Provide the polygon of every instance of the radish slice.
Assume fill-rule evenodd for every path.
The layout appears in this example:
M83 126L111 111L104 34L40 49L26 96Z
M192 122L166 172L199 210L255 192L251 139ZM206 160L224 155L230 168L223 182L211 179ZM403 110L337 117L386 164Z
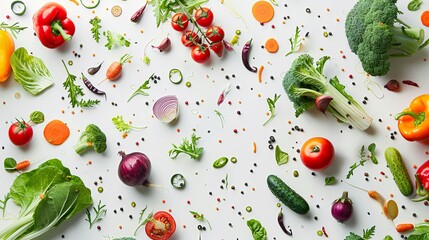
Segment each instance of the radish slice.
M178 116L179 115L178 100L176 96L172 95L168 95L161 98L156 101L153 106L153 114L154 114L156 118L165 123L170 123L175 120Z

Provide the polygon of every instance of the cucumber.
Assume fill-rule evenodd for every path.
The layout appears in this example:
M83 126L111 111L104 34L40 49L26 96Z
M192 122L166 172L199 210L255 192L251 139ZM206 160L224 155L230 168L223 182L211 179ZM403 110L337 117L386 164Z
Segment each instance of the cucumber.
M269 175L267 178L267 183L269 188L274 195L284 204L288 207L295 212L299 214L306 214L309 210L309 206L305 199L297 193L292 189L278 177L274 175Z
M413 186L408 172L402 160L401 154L399 152L396 148L390 147L385 150L385 156L386 162L393 176L393 178L395 182L401 193L405 196L410 196L413 192Z

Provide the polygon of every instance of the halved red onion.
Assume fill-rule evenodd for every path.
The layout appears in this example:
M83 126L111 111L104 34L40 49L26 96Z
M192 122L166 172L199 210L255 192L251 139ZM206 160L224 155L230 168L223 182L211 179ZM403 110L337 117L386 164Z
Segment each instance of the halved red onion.
M179 115L178 100L176 96L174 95L169 95L161 98L156 101L153 106L153 114L154 114L156 118L165 123L170 123L175 120L178 116Z

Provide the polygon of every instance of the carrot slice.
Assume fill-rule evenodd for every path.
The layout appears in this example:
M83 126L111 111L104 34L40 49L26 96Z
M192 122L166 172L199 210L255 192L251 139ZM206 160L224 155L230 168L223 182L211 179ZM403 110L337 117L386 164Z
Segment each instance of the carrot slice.
M429 11L424 11L421 15L421 21L424 26L429 27Z
M261 83L262 83L262 73L264 69L264 67L262 64L258 70L258 75L257 73L258 78L258 82Z
M65 142L69 136L70 135L70 131L68 127L65 123L60 120L55 119L50 122L45 126L44 131L43 133L45 138L50 144L55 145L59 145Z
M270 53L276 53L278 51L279 47L279 45L276 39L272 38L270 38L266 40L265 45L265 49Z
M252 8L252 14L257 21L261 23L265 23L268 22L273 19L274 15L274 9L272 5L269 2L265 1L259 1L255 2Z

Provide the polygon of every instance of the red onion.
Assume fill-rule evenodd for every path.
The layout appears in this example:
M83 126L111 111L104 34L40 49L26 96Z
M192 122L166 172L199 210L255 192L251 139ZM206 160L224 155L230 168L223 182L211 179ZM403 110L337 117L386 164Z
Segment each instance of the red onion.
M390 80L383 86L387 89L387 90L396 92L399 91L400 86L398 81L394 79Z
M134 152L126 155L123 151L120 151L119 154L122 158L118 168L118 175L122 182L129 186L136 186L141 185L148 186L149 182L148 180L151 170L151 163L148 157L144 154L139 152Z
M169 123L173 121L178 117L179 111L178 104L178 100L176 96L172 95L168 95L161 98L156 101L153 106L153 114L154 114L156 118L165 123Z
M335 200L331 208L331 213L332 215L337 221L342 222L347 221L352 215L353 211L353 207L352 202L350 198L348 198L348 192L344 191L341 198Z

